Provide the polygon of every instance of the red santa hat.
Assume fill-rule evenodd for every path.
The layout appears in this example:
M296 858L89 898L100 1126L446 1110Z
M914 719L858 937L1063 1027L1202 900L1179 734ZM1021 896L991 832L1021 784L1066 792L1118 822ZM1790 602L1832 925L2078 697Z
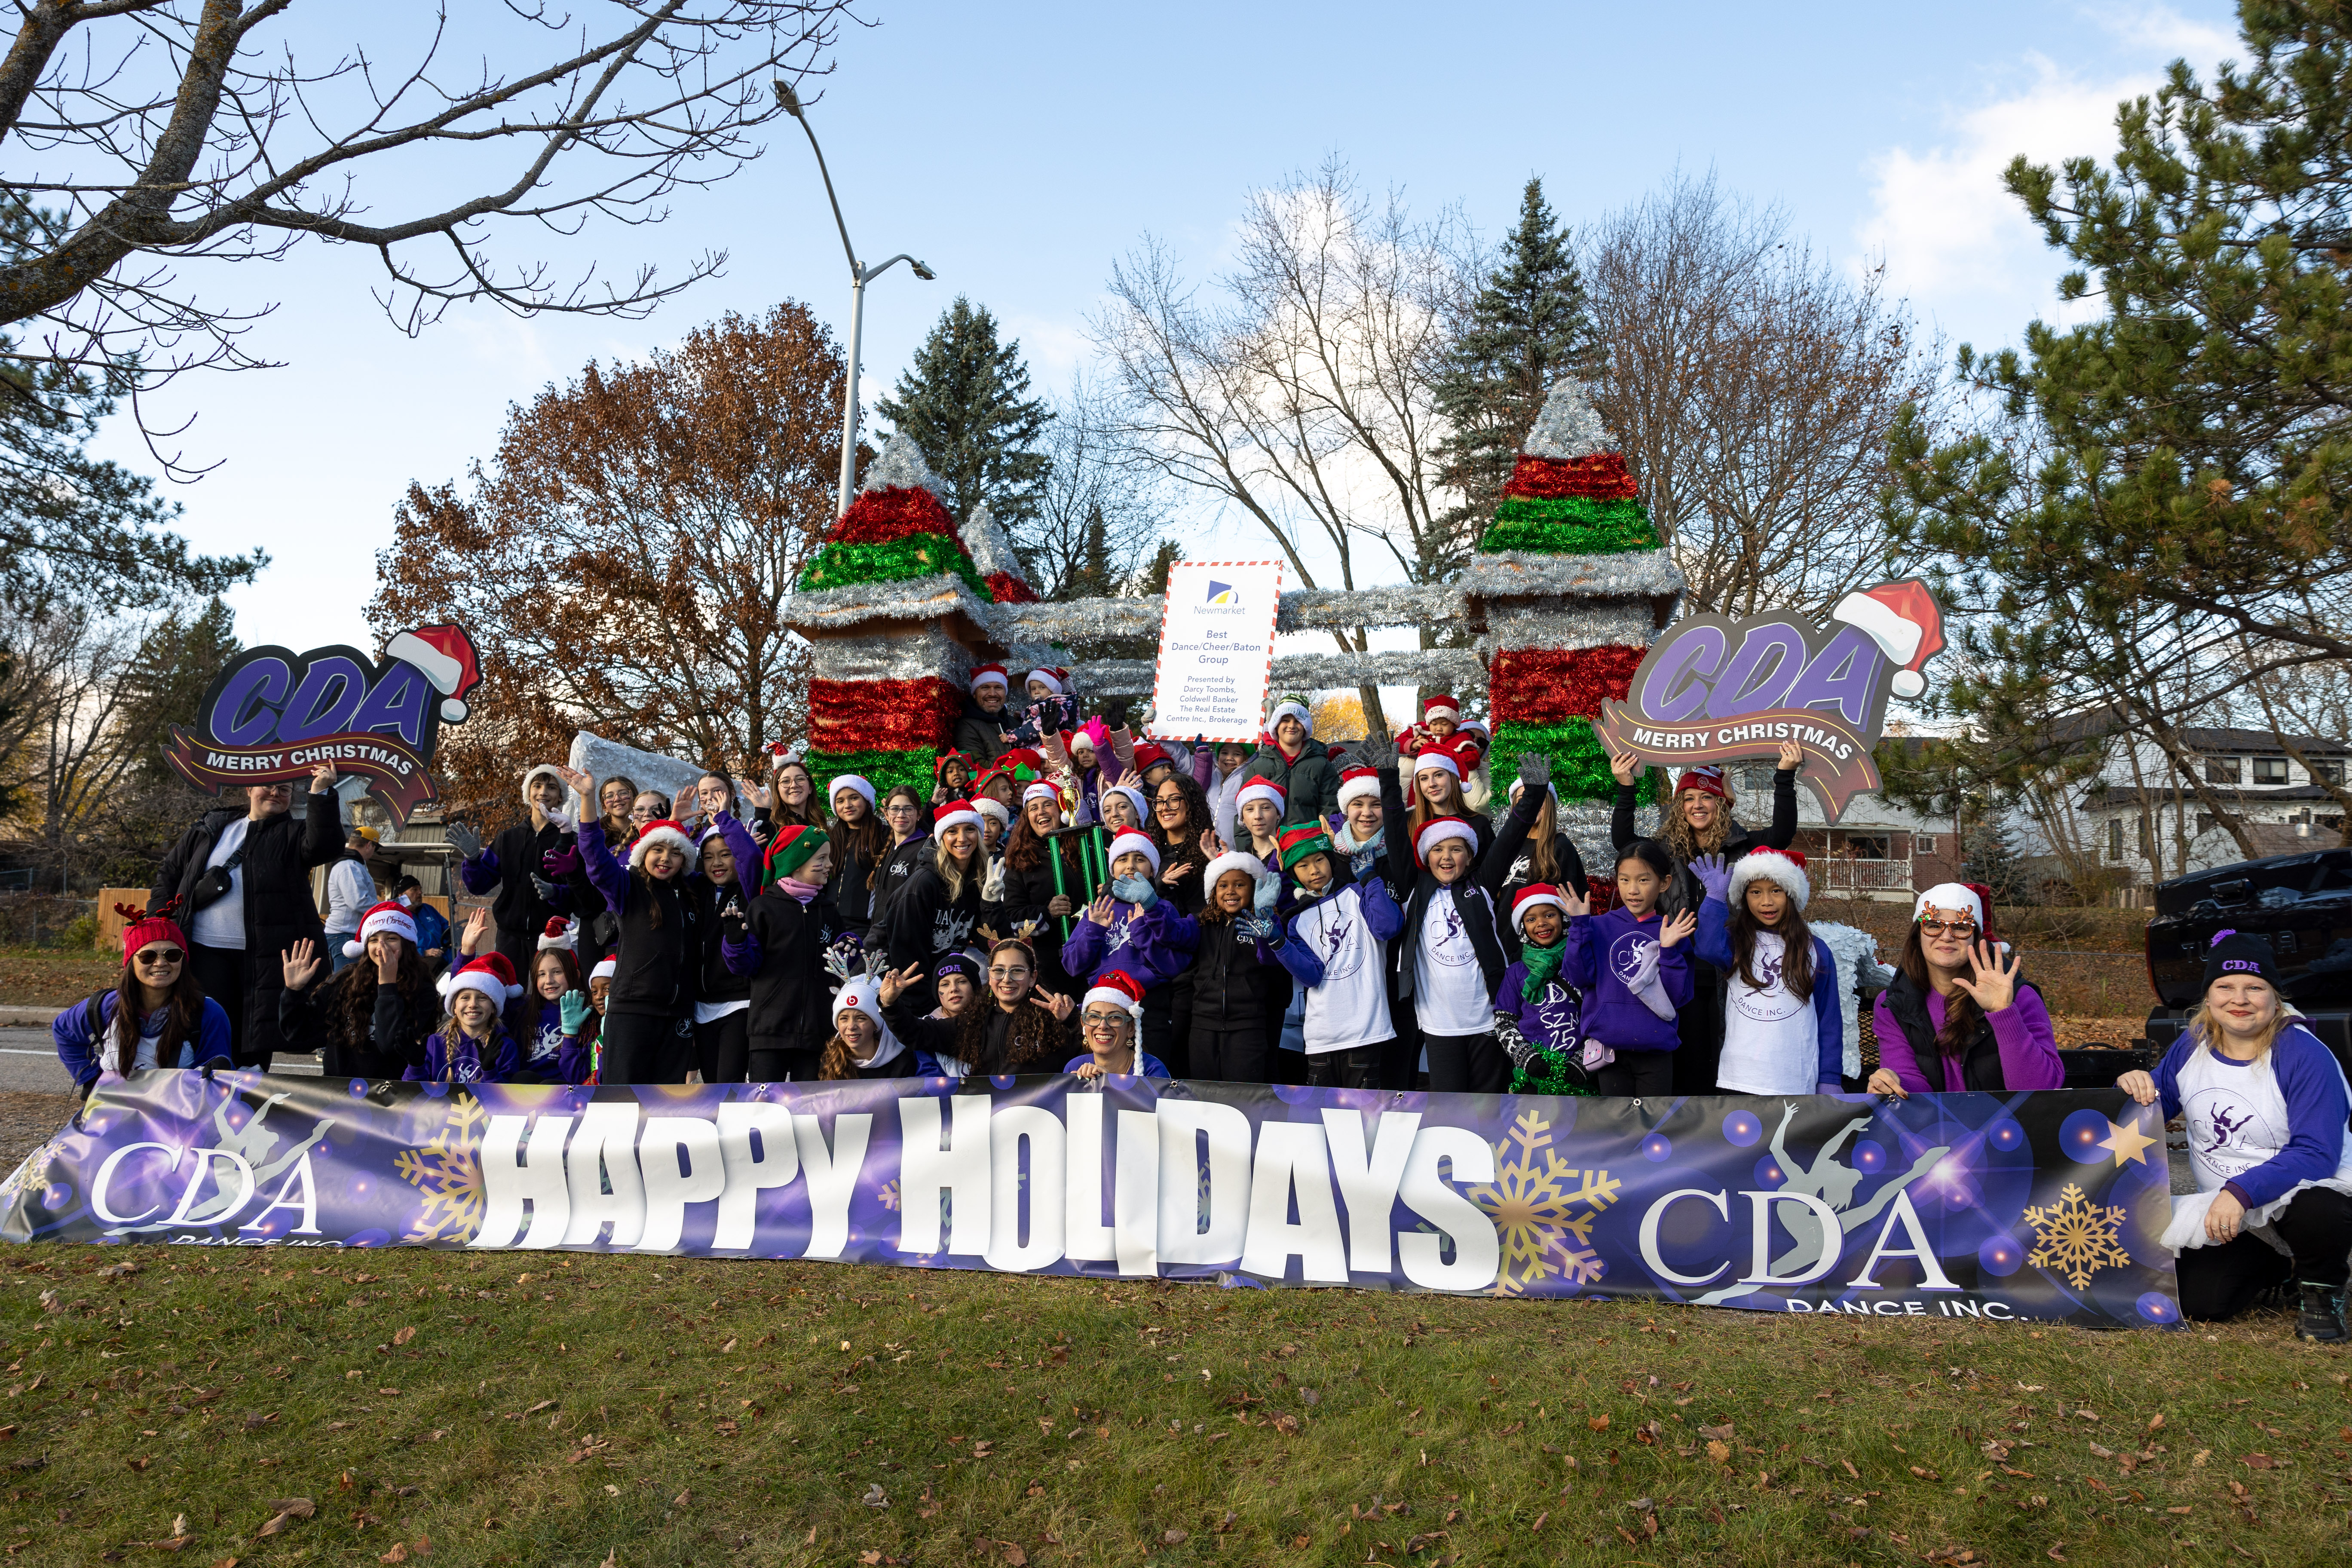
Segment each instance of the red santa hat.
M1433 818L1422 827L1415 840L1416 861L1425 865L1429 855L1435 846L1448 838L1459 838L1470 844L1475 851L1476 843L1475 831L1466 820L1458 816L1444 816Z
M973 670L969 682L970 689L975 693L984 685L994 685L1009 689L1009 678L1003 664L992 662L981 665Z
M1042 667L1029 670L1025 681L1042 682L1055 696L1067 696L1068 673L1066 667Z
M1989 887L1983 884L1948 882L1931 888L1920 893L1915 902L1915 921L1924 920L1931 908L1949 913L1965 912L1970 914L1979 937L1990 938L1990 914L1991 904Z
M1422 721L1425 723L1436 718L1443 718L1451 721L1459 721L1461 704L1455 697L1450 694L1438 693L1428 696L1423 703Z
M1565 903L1557 888L1550 884L1534 883L1524 888L1513 898L1511 912L1512 930L1524 937L1524 920L1526 912L1532 908L1549 906L1560 910L1565 918L1566 913Z
M1155 742L1147 741L1137 743L1132 750L1132 764L1134 773L1139 777L1151 767L1164 764L1173 766L1173 760L1165 750Z
M1883 584L1845 595L1832 612L1832 619L1853 626L1869 636L1898 668L1890 687L1895 695L1908 699L1922 695L1926 686L1922 668L1927 660L1944 648L1939 611L1927 586L1916 579Z
M415 667L443 698L438 711L443 721L453 723L462 722L470 711L463 698L480 679L477 653L466 631L454 624L436 624L397 633L386 642L386 657Z
M1060 791L1051 783L1040 781L1027 784L1023 791L1021 798L1024 805L1034 800L1044 799L1054 803L1058 810L1061 803Z
M981 818L972 803L967 800L950 800L934 807L933 834L941 835L949 828L959 825L969 826L977 830L981 827Z
M655 845L669 845L685 856L684 873L691 875L698 864L699 857L698 846L681 823L672 819L659 819L646 824L631 843L628 853L628 865L632 870L642 869L645 856Z
M1353 799L1361 796L1379 799L1381 795L1380 777L1376 770L1362 766L1352 766L1342 772L1338 791L1338 803L1342 809Z
M1286 791L1281 784L1262 776L1252 776L1237 793L1234 803L1236 811L1254 801L1264 800L1275 805L1279 812L1286 807Z
M577 921L558 916L550 919L538 939L536 950L540 952L556 951L577 952Z
M1810 884L1806 873L1806 859L1801 852L1764 847L1752 850L1737 862L1731 872L1727 900L1734 908L1738 907L1748 885L1759 878L1769 879L1783 889L1800 913L1803 910L1810 897Z
M354 937L343 944L343 956L355 959L364 954L366 940L376 931L389 931L405 938L412 945L416 944L418 934L412 912L404 905L393 900L377 903L366 911Z
M522 987L516 980L513 966L503 953L490 952L473 959L457 973L444 979L437 987L445 997L453 1002L457 992L466 989L477 989L502 1007L505 1003L521 994Z
M614 957L607 957L597 963L592 970L588 977L592 981L598 978L612 979L617 974L617 960Z
M1423 771L1441 770L1451 774L1458 781L1464 777L1465 771L1458 751L1447 744L1431 744L1420 749L1414 756L1413 771L1416 775Z
M1150 838L1139 832L1126 829L1112 839L1108 851L1107 859L1114 865L1120 857L1130 852L1141 853L1146 857L1156 877L1162 867L1160 850Z
M1081 1005L1081 1008L1099 1003L1118 1006L1127 1013L1139 1026L1144 1005L1144 988L1130 975L1124 971L1113 970L1104 975L1085 992Z

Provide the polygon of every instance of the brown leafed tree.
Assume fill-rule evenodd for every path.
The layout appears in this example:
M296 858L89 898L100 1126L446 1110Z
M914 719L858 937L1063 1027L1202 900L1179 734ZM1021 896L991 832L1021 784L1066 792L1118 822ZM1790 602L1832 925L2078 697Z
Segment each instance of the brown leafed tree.
M476 718L444 734L436 771L450 805L498 817L520 808L513 783L524 766L562 756L576 729L740 771L770 739L799 740L804 725L807 647L785 630L779 613L801 566L832 520L845 362L828 331L800 303L783 302L759 321L731 314L636 363L589 364L576 382L512 409L493 458L472 468L468 486L413 484L396 513L397 541L377 555L380 586L367 615L381 637L415 624L454 619L469 629L481 654L484 682L471 700Z

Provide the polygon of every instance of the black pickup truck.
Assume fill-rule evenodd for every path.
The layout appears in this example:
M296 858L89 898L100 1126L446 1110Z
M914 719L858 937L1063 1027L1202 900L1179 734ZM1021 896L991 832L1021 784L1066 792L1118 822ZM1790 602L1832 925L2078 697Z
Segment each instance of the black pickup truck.
M2345 1061L2352 1064L2352 847L2337 847L2240 862L2157 884L2155 912L2145 936L2147 973L2158 1004L2148 1017L2148 1039L2159 1051L2168 1045L2200 997L2204 956L2215 933L2229 929L2265 938L2273 948L2287 1000L2306 1016L2307 1025Z

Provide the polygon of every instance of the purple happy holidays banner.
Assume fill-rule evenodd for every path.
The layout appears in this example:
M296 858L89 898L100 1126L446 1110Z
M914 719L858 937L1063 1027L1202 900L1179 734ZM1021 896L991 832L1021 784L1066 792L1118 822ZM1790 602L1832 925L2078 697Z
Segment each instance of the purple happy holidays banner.
M2158 1241L2170 1210L2160 1122L2116 1091L1872 1097L1706 1098L1667 1101L1398 1093L1070 1077L662 1088L415 1085L161 1071L100 1087L79 1116L0 1184L0 1237L9 1240L636 1251L1103 1277L1152 1277L1519 1296L1633 1298L1776 1311L2160 1325L2179 1321L2171 1260Z

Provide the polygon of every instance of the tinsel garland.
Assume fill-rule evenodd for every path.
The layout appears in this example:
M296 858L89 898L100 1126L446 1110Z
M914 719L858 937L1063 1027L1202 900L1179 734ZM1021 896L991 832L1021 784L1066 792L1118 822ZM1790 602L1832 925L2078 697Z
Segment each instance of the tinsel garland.
M995 572L988 574L984 579L997 604L1003 605L1035 603L1038 597L1026 583L1005 572Z
M943 504L949 496L945 486L929 468L916 444L901 433L887 438L880 453L868 466L858 492L901 488L921 488L931 491Z
M1522 448L1526 454L1556 460L1571 460L1614 449L1584 386L1571 376L1554 384Z
M1496 523L1566 523L1609 530L1622 530L1629 526L1649 527L1646 511L1637 500L1567 496L1549 498L1510 499L1498 503L1494 516Z
M938 620L955 616L966 617L985 632L994 609L977 596L965 580L952 574L938 573L931 575L880 584L858 584L819 591L803 587L785 600L781 612L785 624L806 636L818 637L835 634L872 620L906 621Z
M1481 550L1453 585L1464 594L1493 598L1619 598L1680 595L1686 584L1665 549L1585 555L1493 548L1482 543Z
M1488 607L1486 633L1472 645L1482 658L1490 661L1497 651L1520 648L1583 649L1610 646L1642 646L1654 639L1655 626L1652 602L1646 598L1611 601L1580 601L1562 610L1528 608L1522 605Z
M1515 1066L1510 1090L1513 1094L1529 1094L1551 1097L1591 1097L1597 1094L1597 1089L1575 1085L1566 1076L1566 1058L1529 1040L1535 1053L1528 1067Z
M919 798L929 800L934 783L931 771L936 753L930 746L907 750L873 749L813 752L805 760L820 789L833 777L854 773L872 783L878 799L885 798L892 788L902 784L917 789Z
M887 487L860 491L845 513L824 535L824 543L864 544L883 543L921 533L955 534L956 527L952 517L929 489L908 487Z
M1528 455L1520 456L1501 494L1506 499L1543 499L1570 497L1632 500L1639 493L1620 452L1605 452L1587 458L1559 460Z
M992 590L974 570L961 545L942 533L925 532L879 544L824 544L808 560L798 584L803 590L823 590L865 584L916 579L946 571L955 573L983 602L992 602Z
M1595 719L1604 700L1625 698L1633 674L1647 651L1646 647L1620 646L1570 651L1536 648L1505 650L1495 657L1491 677L1492 708L1495 720L1505 722L1549 723L1574 718Z
M888 634L849 633L817 637L811 642L811 676L838 681L875 681L938 676L960 689L966 689L974 660L971 652L952 637L937 619L914 628L894 627Z
M927 676L907 680L850 681L810 679L808 689L808 731L812 747L821 750L873 749L940 748L950 743L961 706L961 693L940 677Z
M1553 763L1552 786L1561 800L1614 801L1616 785L1605 749L1589 720L1578 718L1551 723L1500 721L1495 729L1495 756L1512 758L1524 752L1537 752L1549 757ZM1644 791L1654 790L1654 783L1644 782Z
M1497 509L1497 517L1478 542L1480 552L1518 551L1574 555L1591 555L1657 550L1661 542L1654 530L1634 503L1559 502L1507 502ZM1502 515L1507 508L1525 506L1593 505L1627 509L1618 516L1604 520L1565 521L1514 519Z

